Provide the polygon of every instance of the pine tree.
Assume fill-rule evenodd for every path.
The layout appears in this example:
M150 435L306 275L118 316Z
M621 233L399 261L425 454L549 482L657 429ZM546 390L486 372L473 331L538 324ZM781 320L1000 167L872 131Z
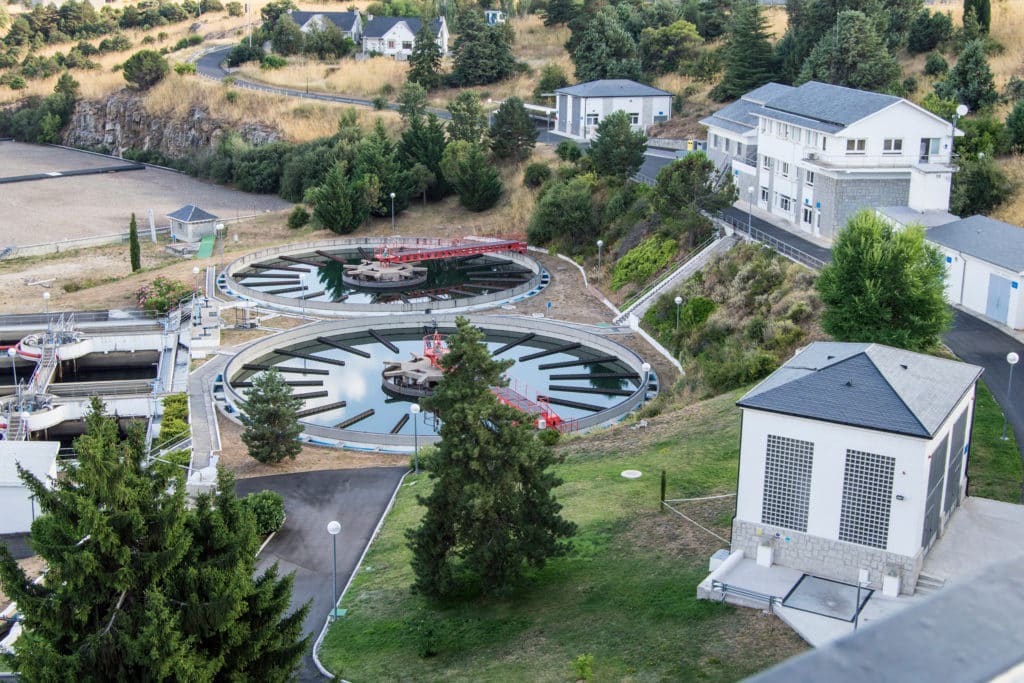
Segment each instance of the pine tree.
M775 57L769 39L768 22L756 0L742 0L734 6L732 17L729 23L725 54L725 70L723 81L713 89L712 96L719 101L734 99L776 78L778 74Z
M452 141L446 147L441 160L441 168L444 176L450 183L459 197L460 204L472 211L484 211L495 205L502 194L502 185L499 171L488 159L480 145L462 141Z
M477 94L469 91L463 91L447 106L451 119L447 125L447 131L450 141L461 140L474 144L478 144L488 129L487 118L484 113Z
M990 31L991 17L991 4L990 0L964 0L963 7L964 15L973 10L978 23L982 31L986 33Z
M349 184L349 180L346 174L346 163L342 160L338 160L329 170L322 184L310 190L308 199L313 207L313 215L320 226L338 234L345 234L353 231L358 227L359 223L355 221Z
M639 79L642 71L636 43L620 22L613 8L605 6L595 14L581 35L580 41L571 54L577 80L583 82L604 79Z
M937 84L935 90L940 97L957 101L966 104L973 111L994 105L998 98L992 72L985 56L984 41L979 39L968 43L960 54L957 62L943 81Z
M484 334L460 316L456 321L457 332L448 338L448 352L441 361L446 373L434 395L425 402L428 409L444 416L440 443L428 466L435 486L429 495L417 499L427 509L420 527L407 533L415 578L414 590L430 596L449 596L460 592L501 593L516 586L527 567L542 567L548 558L564 554L570 546L566 540L575 533L575 526L558 515L561 509L552 492L562 482L548 470L559 459L533 435L533 426L522 413L499 403L489 388L503 383L502 374L512 362L494 360L483 342Z
M503 26L489 26L484 24L482 16L477 6L468 4L459 12L459 34L453 46L454 63L451 78L453 84L460 86L484 85L500 81L511 76L514 70L515 62L511 42L511 36Z
M413 191L412 180L408 171L401 162L395 142L391 139L383 125L382 121L378 118L372 133L359 143L353 168L352 177L359 179L368 180L379 185L380 191L374 197L370 204L370 213L375 216L386 217L391 215L392 205L389 194L393 192L395 196L393 206L396 213L406 210ZM374 177L376 181L369 180Z
M441 64L441 51L435 36L430 22L424 20L414 38L414 44L408 60L410 66L407 77L410 82L416 83L428 90L439 87L442 83Z
M913 225L898 231L870 210L863 210L852 217L837 237L832 252L832 262L822 270L817 282L817 288L826 309L822 317L822 328L838 341L883 343L915 351L928 351L936 345L951 322L951 315L944 299L945 265L941 251L925 242L924 228Z
M827 34L817 43L804 64L797 82L813 80L859 89L877 91L890 90L897 82L901 73L899 64L889 51L868 17L858 11L845 11L839 15L836 31Z
M626 180L635 175L643 163L647 137L642 130L633 131L627 112L617 111L604 118L597 126L596 136L589 149L588 156L592 161L594 170L600 175Z
M574 0L550 0L544 14L544 25L550 27L568 23L579 9Z
M132 212L129 227L129 251L131 271L135 272L141 269L141 253L135 214Z
M959 170L953 175L950 198L950 210L961 216L968 216L988 213L1008 199L1013 193L1014 186L991 155L984 155L976 157L960 159Z
M272 369L255 376L243 402L240 407L240 420L245 428L241 438L248 448L250 456L263 463L276 463L287 457L294 459L301 450L301 443L297 440L302 431L296 415L303 402L294 396L291 388L280 373Z
M445 129L436 114L431 113L424 119L415 119L407 130L403 132L399 147L401 156L407 165L413 167L419 165L426 169L432 176L429 182L419 183L425 196L433 200L440 200L451 192L451 184L445 179L441 166L441 160L446 146Z
M518 166L519 162L529 157L536 143L538 132L536 126L526 110L521 99L517 97L510 97L503 102L496 112L489 133L491 150L498 159L513 159Z

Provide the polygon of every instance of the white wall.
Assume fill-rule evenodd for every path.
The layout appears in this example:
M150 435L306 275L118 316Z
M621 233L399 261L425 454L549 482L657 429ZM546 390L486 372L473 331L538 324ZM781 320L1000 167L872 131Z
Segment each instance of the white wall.
M30 500L31 490L22 486L2 485L0 489L0 508L5 512L0 517L0 534L25 533L29 531L32 519L32 504ZM36 505L36 515L40 514L40 509Z
M934 210L947 211L949 207L952 173L944 173L924 172L914 168L910 177L911 181L908 202L908 206L917 211L925 211Z
M1017 273L938 244L933 244L947 257L946 297L949 302L962 305L972 311L984 316L987 310L990 275L995 274L1018 284L1018 288L1010 290L1009 312L1006 324L1013 329L1024 329L1024 274Z
M760 524L763 493L765 452L768 434L814 442L811 488L808 510L808 534L834 540L838 538L846 450L850 448L896 458L887 551L908 556L914 556L920 548L923 525L928 471L927 440L748 409L744 408L737 507L737 519ZM895 495L903 495L905 500L897 501Z

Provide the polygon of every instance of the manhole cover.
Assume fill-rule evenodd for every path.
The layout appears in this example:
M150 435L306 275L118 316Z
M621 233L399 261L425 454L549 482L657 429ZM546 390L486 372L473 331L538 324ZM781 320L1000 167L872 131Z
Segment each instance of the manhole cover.
M622 477L629 479L636 479L641 477L642 475L641 471L635 470L629 469L631 470L624 470L621 474Z

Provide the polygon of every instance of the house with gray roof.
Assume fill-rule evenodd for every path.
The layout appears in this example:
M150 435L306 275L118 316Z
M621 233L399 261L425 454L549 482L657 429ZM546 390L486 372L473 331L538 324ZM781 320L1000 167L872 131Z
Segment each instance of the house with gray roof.
M953 124L902 98L812 81L797 87L771 83L754 90L700 122L708 128L708 155L721 170L731 172L740 192L739 207L760 209L783 227L831 241L852 214L863 208L904 207L917 212L945 212L948 208L951 177L956 169L951 160Z
M312 12L293 10L289 10L288 14L299 27L303 33L309 33L315 30L324 30L330 23L338 28L357 45L361 44L362 30L362 17L358 10L342 12Z
M579 140L587 140L593 137L600 122L613 112L624 111L629 115L632 129L645 131L653 124L667 120L671 114L672 97L671 93L627 79L604 79L556 89L556 133Z
M976 382L983 369L972 365L877 344L816 342L802 349L737 402L742 411L739 477L731 546L748 558L770 556L770 562L820 578L853 584L860 579L860 570L868 570L870 584L882 586L887 576L897 592L913 593L925 556L964 497Z
M194 205L186 205L167 215L170 222L170 231L173 238L181 241L192 242L200 241L204 237L214 235L216 230L216 226L220 220L217 216L209 213Z
M416 33L421 29L422 19L415 17L376 17L370 14L363 28L362 47L364 53L375 53L394 57L401 60L407 60L414 46ZM443 57L448 52L449 31L444 16L429 22Z
M980 215L976 215L932 228L927 233L927 239L943 252L947 268L946 299L1013 329L1024 330L1024 228Z

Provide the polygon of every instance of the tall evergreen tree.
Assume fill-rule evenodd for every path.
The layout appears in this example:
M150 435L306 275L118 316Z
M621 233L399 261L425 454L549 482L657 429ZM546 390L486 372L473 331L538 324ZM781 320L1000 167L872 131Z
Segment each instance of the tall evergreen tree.
M734 7L732 17L729 24L725 54L725 73L723 79L712 92L714 99L721 101L737 98L750 91L773 80L778 74L775 56L769 41L768 22L756 0L740 0Z
M131 215L129 227L129 251L131 272L135 272L141 269L141 252L138 234L137 223L134 211Z
M577 80L583 82L604 79L641 79L641 67L636 43L620 22L613 7L603 7L592 18L583 32L580 41L571 54Z
M302 431L296 414L303 402L294 396L291 388L280 373L272 369L255 376L243 402L240 406L239 418L245 428L241 437L247 447L251 457L263 463L276 463L287 457L294 459L301 450L301 443L297 440Z
M1013 184L990 154L976 157L960 159L959 170L953 175L950 199L950 210L958 215L967 216L987 213L1006 201L1013 193Z
M459 13L459 34L453 46L454 62L450 81L459 86L484 85L500 81L513 75L515 64L510 33L501 25L489 26L485 24L477 6L467 5Z
M409 64L408 80L419 85L428 90L439 87L442 81L441 64L441 51L429 21L423 20L420 28L415 35L413 48L408 60Z
M426 112L428 102L426 89L424 87L410 79L402 86L397 98L399 114L407 124L414 120L421 119Z
M502 185L499 171L489 160L480 145L459 140L451 141L446 147L440 164L444 176L450 183L459 197L460 204L472 211L484 211L495 205L502 194Z
M424 118L414 119L407 130L403 132L400 144L400 153L406 164L412 167L419 165L428 170L432 175L432 179L422 184L422 192L431 199L438 200L448 195L451 191L451 184L445 179L441 166L441 160L446 146L445 129L436 114L430 113Z
M947 77L936 85L935 91L941 97L966 104L974 111L994 105L998 98L993 75L985 56L984 41L980 39L969 42L960 54L957 63L948 73Z
M477 145L482 139L488 128L487 118L480 104L479 98L476 93L469 91L463 91L449 104L448 108L451 118L447 126L447 132L450 140L462 140Z
M687 235L687 243L692 247L704 235L708 233L712 226L706 215L711 214L732 204L737 198L737 191L730 174L717 174L714 162L703 153L697 152L677 160L661 169L657 177L653 196L655 209L664 220L678 222L680 231Z
M399 156L397 145L391 139L383 125L382 121L377 119L373 132L359 143L352 174L354 178L367 180L372 177L380 188L370 205L370 213L375 216L384 217L391 215L392 207L390 192L395 194L393 205L396 213L405 210L409 204L409 198L413 192L412 181L408 169L404 167Z
M428 466L434 486L430 494L417 500L427 509L420 527L407 533L415 576L414 590L430 596L450 596L461 592L493 594L515 588L527 567L542 567L547 559L566 553L576 526L560 517L561 505L554 499L553 490L563 482L549 471L559 458L533 434L533 426L520 411L500 404L489 388L503 384L502 374L512 362L494 360L484 343L484 334L463 317L457 318L457 332L447 338L449 352L440 361L446 372L434 395L425 401L428 409L444 416L440 443Z
M633 131L628 114L624 111L617 111L607 116L598 124L595 137L588 151L594 169L599 175L617 178L624 181L635 175L643 163L647 137L642 130Z
M942 334L949 326L952 318L944 298L945 264L941 251L926 242L922 226L913 225L898 231L870 210L863 210L852 217L837 237L832 252L832 262L823 269L817 281L817 288L826 309L822 317L822 328L839 341L883 343L915 351L926 351L938 344Z
M990 0L964 0L963 7L964 14L973 9L977 20L982 30L987 33L990 29L991 21L991 4Z
M566 23L573 18L574 14L579 10L574 0L550 0L544 14L544 25L550 27Z
M520 161L529 157L536 143L538 132L536 126L526 110L521 99L513 96L505 100L496 111L489 132L491 150L498 159L513 159L518 166Z
M891 90L897 82L901 73L899 64L889 52L867 16L858 11L846 11L839 15L836 30L827 34L816 44L804 64L797 82L813 80L859 89L877 91Z

